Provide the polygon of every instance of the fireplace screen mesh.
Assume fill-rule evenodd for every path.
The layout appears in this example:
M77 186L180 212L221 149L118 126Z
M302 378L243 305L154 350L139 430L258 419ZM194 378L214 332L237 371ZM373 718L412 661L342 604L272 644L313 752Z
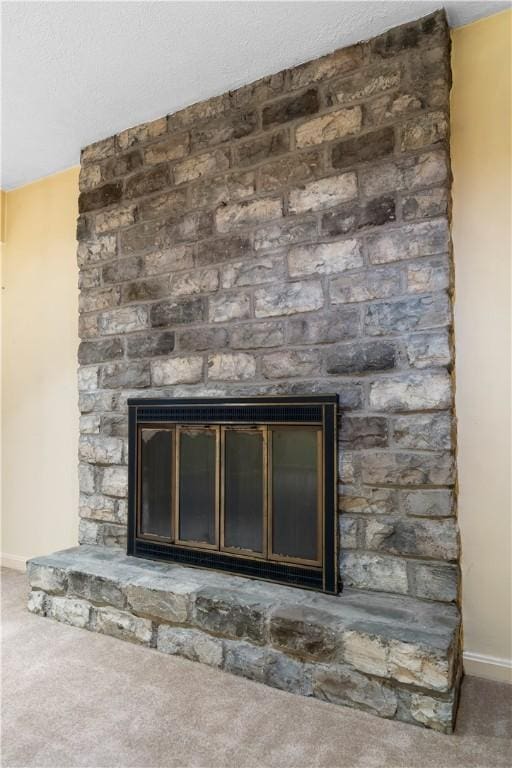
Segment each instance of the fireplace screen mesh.
M264 398L245 404L226 400L206 401L129 401L130 427L129 525L128 554L184 562L184 553L190 553L187 563L336 592L335 470L336 462L336 397L312 398L315 404L293 398L276 399L271 403Z

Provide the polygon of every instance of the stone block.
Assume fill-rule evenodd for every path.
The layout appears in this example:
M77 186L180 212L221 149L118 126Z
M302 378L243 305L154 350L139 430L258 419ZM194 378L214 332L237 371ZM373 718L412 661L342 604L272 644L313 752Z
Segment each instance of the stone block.
M459 573L457 565L420 562L411 563L410 567L412 578L412 594L419 598L447 602L453 602L457 600L459 584Z
M394 129L391 127L386 127L375 131L368 133L356 138L346 140L333 146L331 156L332 166L339 169L348 167L363 162L374 162L394 153L395 143Z
M347 666L338 664L336 665L316 667L312 670L313 682L313 695L317 698L333 703L356 707L384 717L391 718L395 715L397 708L397 695L395 690L378 680L366 677Z
M191 629L177 628L162 624L158 627L157 642L157 649L167 654L176 655L214 667L221 667L223 660L223 641L208 635L203 632Z
M79 443L79 456L81 460L96 464L118 464L122 463L123 447L123 443L121 439L99 435L81 435Z
M408 293L424 293L444 290L449 288L450 284L450 276L448 258L446 257L439 258L408 263L406 266L406 288Z
M81 492L86 493L91 493L91 494L95 492L95 468L89 464L81 463L79 465L79 485Z
M249 136L258 128L258 113L254 110L233 110L224 115L215 118L205 123L200 123L196 126L192 125L191 134L191 143L193 151L204 149L213 146Z
M81 163L84 163L101 160L114 154L115 152L115 136L112 136L98 141L83 148L82 148L80 157Z
M27 567L27 573L28 581L32 589L41 590L46 593L57 594L62 594L66 592L67 586L67 576L65 570L57 567L52 567L48 565L43 566L35 564L28 560Z
M363 482L372 485L451 485L454 481L454 467L452 453L438 451L437 452L423 453L406 452L394 453L389 452L367 453L362 466L362 476Z
M341 511L349 514L392 514L398 510L398 496L395 490L380 488L373 488L365 486L361 489L349 489L343 486L343 495L339 496L339 502Z
M286 350L264 355L261 362L261 369L265 378L270 379L293 377L299 376L304 377L311 376L318 372L320 365L320 356L318 350Z
M401 133L400 147L402 151L409 151L425 147L445 140L448 136L449 124L447 116L444 112L436 111L410 120L402 126Z
M49 601L45 592L38 590L33 590L29 593L27 605L27 609L32 613L44 616L46 615L47 607Z
M321 175L323 166L321 152L313 150L281 157L266 163L259 168L259 190L270 192L286 187L293 186L302 182L306 182Z
M364 589L402 594L406 595L408 590L407 567L406 560L394 557L356 552L342 552L340 566L343 585Z
M449 375L444 372L431 372L433 373L413 374L401 377L392 377L374 381L370 386L369 400L371 408L375 410L406 411L437 409L446 409L450 408L452 401L451 381Z
M199 266L211 265L230 260L238 259L242 258L251 253L251 243L248 237L235 235L204 241L198 244L197 249L196 261Z
M189 152L189 148L190 138L188 133L179 134L173 133L162 140L152 144L144 150L144 163L151 166L167 162L184 158Z
M201 298L192 298L179 301L162 301L151 306L150 314L151 324L154 327L161 327L188 324L204 320L205 310L205 301Z
M452 419L450 413L439 413L406 415L395 418L392 423L392 435L393 441L399 448L422 450L450 450L452 446Z
M256 290L254 295L255 307L255 314L257 318L263 317L295 314L295 313L312 311L322 308L324 301L322 286L319 280L293 282L283 286L270 286Z
M453 694L448 700L437 699L420 693L411 693L410 698L410 712L413 719L416 723L419 723L442 733L451 733L453 729L453 723L456 704Z
M357 519L346 517L348 516L344 514L339 516L339 539L343 550L352 549L356 549L358 545L359 534L358 533L360 527L362 527L362 523Z
M131 609L140 615L166 621L175 624L181 624L187 622L191 613L197 584L193 581L173 581L171 586L164 577L149 574L141 577L134 583L125 588L125 592Z
M152 638L152 624L149 620L137 617L129 613L107 607L95 609L95 620L94 629L99 632L108 635L124 640L143 645L149 646Z
M392 370L397 366L397 353L395 345L389 342L357 342L340 346L326 356L326 373L334 375L357 374L370 372Z
M358 336L360 332L360 316L358 308L341 308L335 311L330 311L308 315L303 317L293 317L288 320L288 341L292 344L319 344L343 341Z
M101 184L102 180L101 166L98 164L87 164L89 165L84 165L80 168L79 181L79 187L80 191L84 191L93 189Z
M192 268L194 261L194 246L187 244L181 244L147 254L143 258L145 274L149 276L165 273L172 273L184 269Z
M55 620L80 628L84 628L88 626L91 612L91 606L88 602L84 600L65 597L53 597L48 608L48 615Z
M78 266L82 268L96 264L116 257L117 253L117 241L115 235L100 236L94 240L87 240L79 242L77 248L77 258Z
M168 128L169 132L186 128L203 121L225 114L229 106L229 100L226 99L225 95L221 95L196 103L168 116Z
M457 529L452 519L440 520L434 520L415 518L391 518L380 516L377 518L368 520L364 529L364 549L372 551L384 551L392 554L425 557L442 560L456 560L459 550Z
M259 163L264 160L278 156L289 151L290 147L290 138L288 130L282 130L272 133L266 133L248 141L238 144L235 151L235 162L239 165L243 167L254 165Z
M445 16L443 11L437 11L420 19L388 30L371 41L371 51L376 60L392 57L402 52L416 49L421 46L431 46L439 42L446 42L449 33Z
M268 649L245 642L224 640L224 670L233 674L245 677L260 682L265 682L267 670Z
M252 83L240 87L235 90L229 92L229 101L230 107L239 108L257 103L261 103L277 96L283 92L286 84L285 72L283 71L262 78Z
M127 495L128 480L127 475L127 468L124 466L113 466L111 467L107 467L103 470L101 482L101 491L107 495L121 498L125 498Z
M271 613L269 621L269 640L272 645L287 653L304 658L312 658L318 660L331 660L336 656L340 644L338 622L329 614L321 610L296 604L278 607Z
M138 204L138 221L144 221L150 219L166 217L170 219L174 220L182 216L186 213L188 204L186 190L182 189L174 189L141 200Z
M397 335L439 326L448 326L451 321L451 314L449 300L447 294L443 292L427 296L409 298L404 300L376 303L369 306L366 311L365 322L365 330L368 335Z
M78 281L80 290L94 289L100 286L101 282L101 270L98 268L92 268L90 269L82 269L79 274L79 279Z
M89 191L80 193L78 202L79 212L83 213L100 209L117 203L121 201L123 193L123 186L121 182L108 183Z
M266 606L256 597L252 595L243 595L239 592L226 589L217 589L213 587L206 587L197 591L193 624L209 632L231 638L237 638L251 641L260 644L265 641L265 630Z
M348 276L336 276L330 280L329 287L331 302L336 305L347 303L371 301L375 299L386 299L401 293L401 275L399 270L393 267L383 267L385 268L372 269L352 274Z
M250 294L244 292L225 294L217 294L209 298L209 322L225 322L235 320L241 320L249 318L251 314L251 299Z
M363 266L363 257L359 241L351 239L336 242L297 246L290 248L288 255L288 268L291 277L300 277L321 274L332 274Z
M138 169L142 166L143 162L141 153L136 150L132 150L121 155L117 155L104 161L101 167L102 176L105 181L109 181L129 174Z
M287 246L296 243L315 240L317 236L317 225L316 220L296 221L292 219L279 222L275 222L265 227L257 229L254 236L254 248L257 250L270 250Z
M269 255L269 256L237 262L233 262L228 264L223 267L221 280L223 288L227 289L277 281L278 280L283 281L285 278L285 263L282 255Z
M92 576L84 572L72 570L68 572L68 595L79 597L96 604L108 605L117 608L123 609L126 604L126 598L122 590L114 580L100 577L96 575Z
M202 356L190 356L165 359L160 359L151 361L151 379L153 386L171 385L178 384L191 384L200 382L203 378L204 362Z
M117 338L112 338L96 341L82 341L79 346L78 353L78 360L80 364L84 365L97 363L105 361L118 359L123 357L124 351L121 339Z
M218 270L211 268L204 269L181 273L171 276L170 290L173 297L179 297L192 295L200 293L209 293L218 289L219 285L219 275Z
M354 203L350 205L346 205L335 211L323 214L321 225L322 234L331 237L348 234L364 228L380 226L396 220L395 201L393 197L388 196L374 199L362 205Z
M82 414L80 417L79 430L81 434L98 434L100 431L100 427L101 419L100 414L96 413L90 413L88 414Z
M346 447L350 449L370 448L375 447L386 447L388 444L388 426L387 419L383 417L373 416L360 417L356 416L345 416L341 422L341 429L340 436L342 448Z
M232 348L237 349L244 349L274 347L282 345L285 339L284 327L281 321L263 321L261 322L240 324L233 327L230 332L229 343Z
M79 514L81 518L91 519L103 522L124 522L117 516L117 503L115 499L94 493L90 495L81 493L79 503Z
M101 234L125 227L135 223L136 219L136 205L124 205L111 210L98 213L95 218L94 223L94 229L97 234Z
M140 256L135 256L113 261L103 266L102 271L102 280L104 284L111 284L136 279L144 275L144 261Z
M216 212L216 220L217 228L220 233L225 233L235 229L259 224L274 219L282 218L282 203L281 198L275 198L271 197L250 201L243 201L229 204L219 207Z
M131 176L125 181L124 190L124 198L128 200L152 194L158 192L166 187L170 184L170 178L168 166L164 163L147 170L142 171Z
M449 249L449 233L446 219L438 219L430 221L407 225L397 229L389 230L383 234L372 235L368 239L368 250L370 262L374 264L382 264L401 260L446 253Z
M160 299L168 296L170 291L168 281L161 278L150 280L139 280L135 282L123 284L121 290L121 303L127 303Z
M98 319L98 326L99 330L102 335L108 335L123 334L146 329L149 323L148 310L146 306L132 306L101 312Z
M116 363L107 363L102 368L100 378L101 387L107 389L111 388L116 389L128 387L135 388L142 388L147 387L151 384L149 363L142 361L131 361L128 363L124 362Z
M400 83L400 67L392 62L389 66L381 66L373 72L357 72L351 75L347 75L327 85L326 90L326 99L329 106L342 105L375 96L392 88L396 88Z
M267 667L265 679L266 684L276 688L300 695L309 696L312 694L312 688L306 665L301 661L291 658L286 654L270 650L267 654Z
M229 342L228 329L221 327L206 327L204 328L194 328L190 330L185 330L178 334L178 345L180 352L188 352L205 351L228 346Z
M130 128L118 134L117 139L117 143L120 149L124 150L136 145L143 144L164 134L167 132L167 121L166 116L162 118Z
M204 176L225 171L229 168L229 155L227 151L216 149L192 157L175 164L173 172L175 184L180 184L200 178Z
M452 491L445 489L438 489L434 490L418 490L403 492L401 494L401 502L403 510L407 515L423 517L447 517L453 515L453 509L454 503Z
M359 132L362 124L362 111L360 106L355 107L340 109L325 115L311 119L303 123L295 129L296 146L300 148L338 139Z
M444 188L435 188L407 195L404 195L402 203L402 214L405 221L418 219L429 218L446 215L448 211L448 191Z
M78 386L79 392L93 392L98 388L99 374L99 367L97 366L79 367L78 374Z
M112 308L119 304L121 299L121 290L119 286L106 288L90 291L82 291L79 296L79 312L94 312Z
M267 128L279 124L287 122L316 113L320 107L319 99L317 90L313 88L298 95L294 94L276 100L263 108L262 113L262 122L263 128Z
M359 44L352 46L343 48L327 55L296 67L290 70L290 84L292 89L305 87L312 83L331 78L351 71L362 65L364 60L364 46Z
M409 337L404 344L408 362L411 367L419 369L442 366L449 366L452 362L452 354L448 330L443 330L430 333L416 334Z
M288 209L290 213L299 214L335 206L357 197L357 179L355 173L345 173L318 180L312 181L299 188L293 189L289 192L289 200Z
M175 333L170 331L154 333L129 335L126 340L126 354L128 358L133 358L150 357L170 354L175 349Z
M209 355L208 360L208 379L214 381L240 381L254 379L256 371L256 365L255 358L251 355L244 353L234 353L226 352Z
M252 196L255 192L256 188L256 179L254 171L243 171L241 172L236 172L226 176L205 179L192 186L190 190L191 205L195 208L205 207L214 208L222 204L226 204Z

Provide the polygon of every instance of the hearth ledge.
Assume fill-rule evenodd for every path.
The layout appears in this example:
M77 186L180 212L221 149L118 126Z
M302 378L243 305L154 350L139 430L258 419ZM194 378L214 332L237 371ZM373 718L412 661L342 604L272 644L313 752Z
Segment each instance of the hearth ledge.
M339 597L193 568L130 557L118 549L84 545L28 561L28 573L31 590L27 606L31 612L216 667L287 691L361 709L386 718L393 718L449 733L453 729L461 672L459 649L460 616L456 605L423 601L407 597L347 589Z

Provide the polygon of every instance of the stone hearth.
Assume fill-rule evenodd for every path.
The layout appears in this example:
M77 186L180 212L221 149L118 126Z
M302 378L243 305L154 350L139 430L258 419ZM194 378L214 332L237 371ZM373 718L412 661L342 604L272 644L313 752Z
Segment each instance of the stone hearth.
M455 606L348 589L340 598L219 573L130 558L118 550L92 546L83 546L29 561L30 596L28 610L82 628L99 632L216 667L291 692L362 709L387 718L394 718L448 732L452 729L460 671L459 655L459 613Z

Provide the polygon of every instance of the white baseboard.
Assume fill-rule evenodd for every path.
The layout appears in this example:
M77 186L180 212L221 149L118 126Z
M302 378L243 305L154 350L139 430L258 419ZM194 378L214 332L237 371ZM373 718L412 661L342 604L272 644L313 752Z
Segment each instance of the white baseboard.
M26 569L26 563L29 558L17 555L12 555L5 553L1 553L0 558L1 566L24 572Z
M491 680L512 684L512 659L500 658L474 652L466 651L463 654L464 670L466 674Z

